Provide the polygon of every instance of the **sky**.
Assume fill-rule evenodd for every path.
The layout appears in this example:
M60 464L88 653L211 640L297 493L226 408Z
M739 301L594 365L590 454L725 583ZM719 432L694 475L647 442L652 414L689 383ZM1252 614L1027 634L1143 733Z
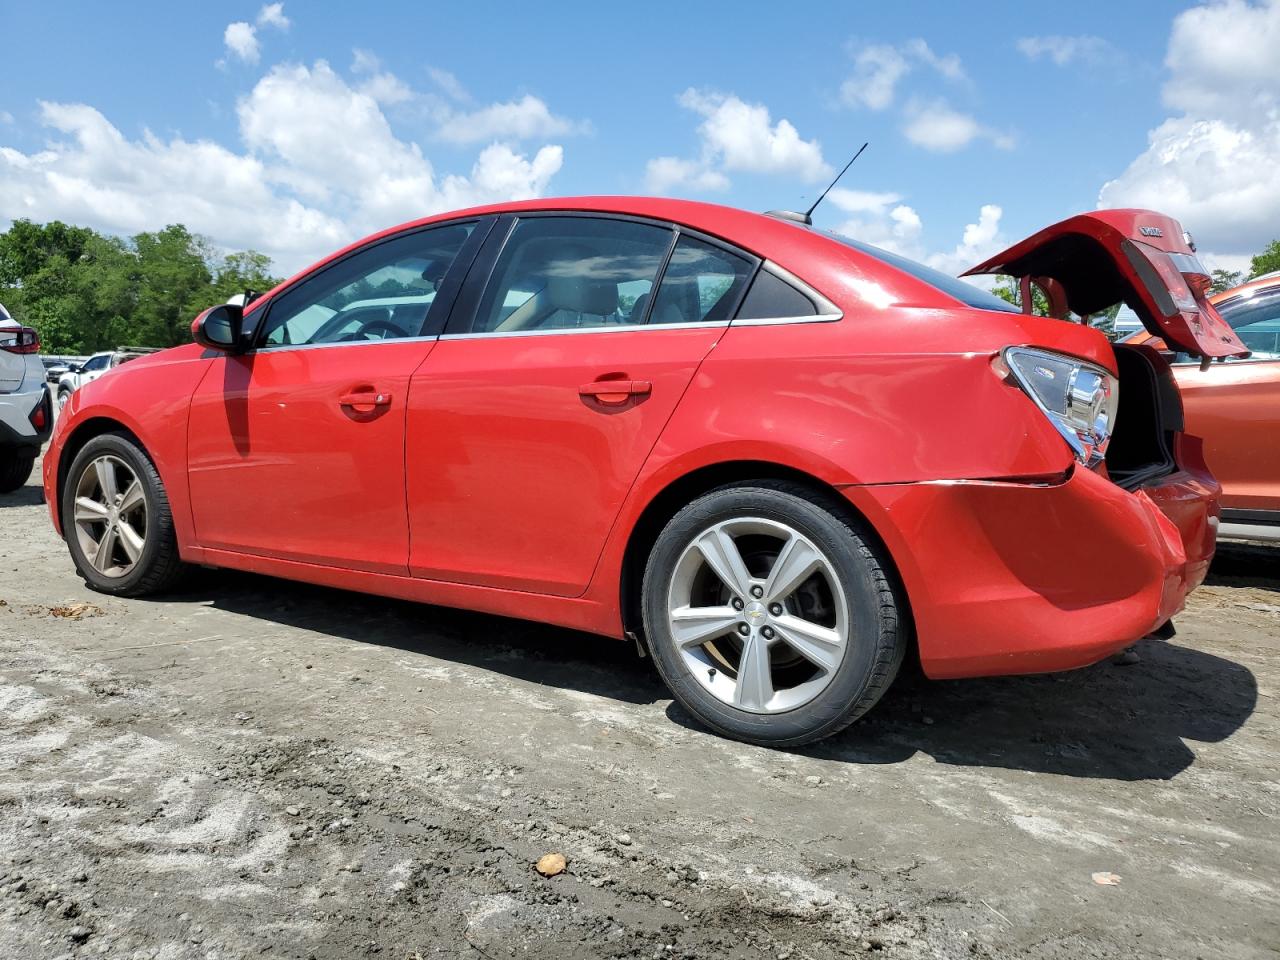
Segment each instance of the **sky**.
M957 272L1050 223L1099 206L1144 206L1175 216L1192 232L1209 266L1239 269L1280 232L1280 0L1078 2L1067 4L649 2L645 4L466 2L108 4L0 1L5 68L0 88L0 229L15 219L61 220L125 235L181 222L224 249L261 249L285 275L366 234L429 213L510 198L596 194L666 194L754 209L805 208L865 140L871 145L815 214L816 223Z

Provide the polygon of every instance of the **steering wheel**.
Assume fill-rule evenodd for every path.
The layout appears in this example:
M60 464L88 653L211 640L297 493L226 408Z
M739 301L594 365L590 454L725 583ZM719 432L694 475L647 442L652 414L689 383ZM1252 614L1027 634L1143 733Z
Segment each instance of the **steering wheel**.
M379 317L370 320L360 326L354 335L354 339L388 339L403 338L407 336L405 331L388 319ZM380 331L382 336L376 336Z

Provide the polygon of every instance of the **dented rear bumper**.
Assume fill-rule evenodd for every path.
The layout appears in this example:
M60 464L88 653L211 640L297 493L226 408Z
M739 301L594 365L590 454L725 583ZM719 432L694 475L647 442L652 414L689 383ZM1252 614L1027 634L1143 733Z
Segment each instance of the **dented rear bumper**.
M1087 665L1112 654L1161 626L1183 608L1187 594L1203 581L1215 548L1219 487L1190 450L1194 465L1130 493L1098 473L1078 467L1060 482L954 481L847 487L842 492L876 526L894 558L910 600L923 668L931 678L951 678L1058 671Z

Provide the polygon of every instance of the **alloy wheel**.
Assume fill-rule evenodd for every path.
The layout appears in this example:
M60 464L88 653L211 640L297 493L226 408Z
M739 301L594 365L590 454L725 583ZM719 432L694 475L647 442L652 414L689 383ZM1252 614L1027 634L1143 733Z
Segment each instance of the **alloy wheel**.
M148 515L144 488L136 473L123 459L112 455L102 455L90 461L80 475L76 488L73 523L75 535L85 558L100 575L112 578L124 577L131 572L141 557L146 542Z
M668 593L668 627L683 662L701 686L722 702L751 713L770 714L796 709L817 697L831 682L844 659L849 645L849 609L833 562L808 538L786 523L751 517L726 520L706 529L691 541L675 566Z

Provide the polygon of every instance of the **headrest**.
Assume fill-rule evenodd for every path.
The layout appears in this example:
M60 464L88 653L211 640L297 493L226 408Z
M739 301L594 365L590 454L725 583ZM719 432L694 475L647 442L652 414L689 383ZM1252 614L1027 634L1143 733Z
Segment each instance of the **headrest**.
M548 278L546 293L550 306L555 309L601 316L613 314L618 306L618 288L615 282L604 280L592 280L579 277L561 277L553 276Z

